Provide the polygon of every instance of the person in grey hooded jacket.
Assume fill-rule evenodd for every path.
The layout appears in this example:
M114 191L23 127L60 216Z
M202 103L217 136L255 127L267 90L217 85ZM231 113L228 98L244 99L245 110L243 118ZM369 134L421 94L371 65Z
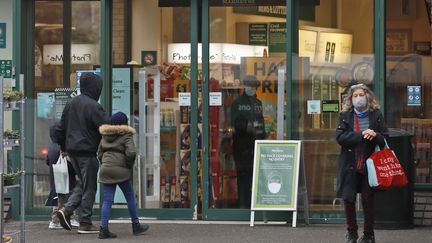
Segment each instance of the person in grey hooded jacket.
M81 206L80 220L80 225L78 229L78 233L98 233L99 229L92 224L91 216L97 187L97 176L99 165L96 155L101 136L98 129L102 124L108 123L108 117L102 107L98 102L102 89L103 81L99 76L93 73L83 73L80 79L80 84L81 94L75 97L67 103L63 111L59 126L57 128L58 141L61 147L61 151L67 153L79 179L69 198L64 207L56 212L62 226L67 230L71 230L70 216L77 207Z

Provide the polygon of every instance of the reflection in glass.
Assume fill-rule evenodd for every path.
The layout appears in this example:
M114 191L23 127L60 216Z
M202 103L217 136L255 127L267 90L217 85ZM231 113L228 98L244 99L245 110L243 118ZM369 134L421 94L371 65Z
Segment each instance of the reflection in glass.
M416 172L415 183L432 183L431 145L432 141L432 113L429 106L432 101L430 94L432 91L432 72L431 39L432 35L431 22L431 8L430 1L396 1L395 4L386 3L386 81L385 88L386 92L385 103L386 118L388 122L389 127L401 128L409 132L414 135L411 140L413 144L414 154L414 159L417 163L415 170Z

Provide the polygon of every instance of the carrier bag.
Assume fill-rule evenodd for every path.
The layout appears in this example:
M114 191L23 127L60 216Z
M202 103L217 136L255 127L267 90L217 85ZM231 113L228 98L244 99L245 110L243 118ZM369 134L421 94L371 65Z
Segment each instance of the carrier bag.
M60 154L59 159L58 157L57 163L52 165L53 169L54 178L54 182L56 191L56 193L64 194L68 194L69 192L69 179L67 159L65 155L64 157Z
M384 189L395 188L400 187L408 183L408 181L405 173L395 154L389 147L385 140L385 148L381 150L377 144L375 150L367 160L366 162L368 174L368 181L370 186L374 188L380 189Z

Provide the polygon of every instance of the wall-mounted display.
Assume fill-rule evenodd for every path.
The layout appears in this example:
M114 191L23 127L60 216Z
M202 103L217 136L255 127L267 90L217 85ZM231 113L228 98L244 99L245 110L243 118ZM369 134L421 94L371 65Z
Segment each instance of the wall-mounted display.
M351 61L352 38L352 34L347 33L343 33L331 32L319 31L318 42L316 56L314 61L318 63L350 63Z
M309 57L311 61L314 61L316 52L316 48L318 33L317 31L300 29L299 32L299 55L303 57Z

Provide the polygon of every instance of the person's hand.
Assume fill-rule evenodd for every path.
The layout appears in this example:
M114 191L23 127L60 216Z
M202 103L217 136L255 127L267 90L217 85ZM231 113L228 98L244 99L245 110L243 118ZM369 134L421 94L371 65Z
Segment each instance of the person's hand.
M376 132L374 132L374 131L370 129L367 129L363 131L362 134L362 135L364 139L371 140L375 138L376 136Z

